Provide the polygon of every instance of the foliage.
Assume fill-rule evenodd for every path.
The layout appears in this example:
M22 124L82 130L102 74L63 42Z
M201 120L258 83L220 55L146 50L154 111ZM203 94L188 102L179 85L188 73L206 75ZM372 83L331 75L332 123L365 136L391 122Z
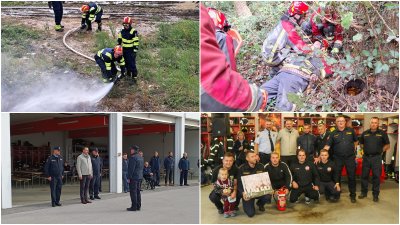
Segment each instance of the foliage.
M28 27L24 25L15 25L6 23L2 23L1 30L1 44L2 52L7 52L12 55L18 57L22 57L24 53L28 51L32 48L31 43L31 39L36 40L42 37L41 33Z

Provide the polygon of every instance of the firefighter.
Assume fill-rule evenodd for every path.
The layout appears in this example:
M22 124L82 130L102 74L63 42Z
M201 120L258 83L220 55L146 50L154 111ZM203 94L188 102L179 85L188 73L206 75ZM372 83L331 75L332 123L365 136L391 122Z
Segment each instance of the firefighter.
M136 55L138 51L139 43L139 39L137 30L135 30L132 26L133 21L131 17L124 17L123 21L123 25L124 27L120 32L118 35L118 44L122 46L123 48L123 55L126 61L127 66L127 76L132 80L130 80L133 85L137 82L137 75L138 73L136 65Z
M103 80L104 83L112 82L116 80L117 69L116 68L115 63L116 61L119 65L121 70L121 76L122 78L125 74L125 61L123 55L122 47L118 45L114 48L106 48L99 51L98 52L94 57L96 62L99 66L101 68Z
M275 152L272 152L271 155L270 161L269 163L265 165L264 169L267 173L268 172L272 187L274 189L274 193L273 196L276 202L278 201L278 195L277 191L282 188L284 188L286 196L286 198L288 197L290 188L292 183L292 175L288 166L285 162L281 162L280 160L279 153ZM272 194L267 194L268 202L266 203L271 203Z
M318 10L311 15L309 23L312 30L312 43L319 42L322 48L329 50L333 53L337 53L342 50L343 34L343 28L340 23L340 19L338 14L335 9L331 6L327 6L323 8L318 8Z
M236 66L234 43L232 37L229 35L227 33L231 27L231 26L226 18L225 14L219 11L214 8L207 8L208 13L210 17L213 21L215 26L216 33L215 33L218 45L224 54L227 62L228 62L231 68L236 71Z
M247 216L252 218L255 214L255 199L258 199L257 203L256 203L259 209L259 211L263 212L265 211L265 207L264 206L268 201L267 195L263 195L259 197L255 198L249 198L244 191L244 189L243 185L241 181L241 177L253 174L263 173L264 171L264 165L260 163L257 162L257 155L255 152L249 151L246 154L246 163L242 165L239 169L238 181L238 185L239 195L243 197L243 209Z
M299 196L304 193L306 198L305 203L310 204L312 199L318 201L320 196L319 191L320 179L317 170L315 166L312 162L306 160L306 153L304 149L299 149L297 155L298 161L291 165L291 171L293 175L292 190L290 196L290 202L294 203L294 202L298 201Z
M206 9L201 3L201 40L201 87L202 91L201 98L201 107L202 111L226 112L239 111L254 111L263 110L266 108L267 96L267 92L259 88L254 84L249 84L240 74L233 70L227 62L223 53L219 48L215 34L215 26Z
M305 91L308 86L311 82L315 82L323 79L327 76L325 70L325 68L323 60L317 56L313 56L305 58L301 57L293 56L290 60L281 67L276 75L271 79L262 85L261 88L267 91L268 95L268 101L271 102L276 99L275 110L280 111L293 111L296 109L296 105L292 103L288 100L288 93L294 93L301 92Z
M102 25L101 18L103 14L103 10L102 9L98 4L91 2L90 3L82 5L81 9L82 15L81 29L83 30L84 29L87 27L87 31L91 31L92 29L92 24L93 22L97 22L98 24L98 30L96 31L101 31L102 29Z
M52 207L59 206L61 206L60 199L63 182L62 181L64 172L64 168L63 164L64 164L63 158L60 153L61 148L59 147L54 147L53 150L53 155L49 156L45 164L44 173L47 178L50 182L51 195Z
M210 149L210 153L207 162L208 160L208 162L212 169L215 167L219 166L222 162L222 161L224 154L224 147L223 142L218 139L218 137L215 137L211 145Z
M361 195L358 196L359 200L367 197L368 187L368 179L371 170L372 172L372 187L373 201L378 203L379 199L378 197L380 192L380 178L382 171L382 153L387 151L390 147L390 144L387 133L379 128L379 117L372 117L370 123L370 129L363 132L360 138L360 142L361 146L364 151L362 165L361 188Z
M326 200L332 202L337 202L340 197L340 186L339 182L335 173L340 172L335 170L335 166L333 161L329 160L329 154L327 150L323 149L320 152L320 162L316 164L318 173L320 177L320 192L321 194L325 194Z
M55 31L59 32L63 32L64 31L64 27L61 23L63 15L63 1L50 1L49 0L48 5L51 10L52 7L54 12L55 18Z
M306 43L303 39L302 35L296 31L296 28L299 29L301 25L305 20L307 12L309 8L307 4L300 1L292 2L288 10L281 18L278 24L274 29L274 30L267 34L267 37L264 41L262 49L262 54L265 59L268 66L272 67L272 71L271 76L277 73L283 61L287 58L289 53L293 52L297 54L304 53L310 53L312 50L311 46Z

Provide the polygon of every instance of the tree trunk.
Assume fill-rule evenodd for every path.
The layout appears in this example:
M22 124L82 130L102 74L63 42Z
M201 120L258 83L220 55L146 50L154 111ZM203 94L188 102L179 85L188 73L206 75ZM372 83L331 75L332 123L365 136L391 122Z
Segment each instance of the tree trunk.
M246 1L234 1L234 5L236 14L240 17L247 17L252 16L252 14L246 3Z

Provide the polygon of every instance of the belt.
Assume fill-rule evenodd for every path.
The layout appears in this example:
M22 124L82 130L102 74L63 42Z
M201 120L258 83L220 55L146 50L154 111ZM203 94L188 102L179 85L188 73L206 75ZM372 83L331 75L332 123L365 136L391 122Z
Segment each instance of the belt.
M272 153L268 153L260 152L258 153L261 154L270 155Z
M283 66L279 72L285 72L299 76L307 80L311 80L311 75L313 74L309 74L300 70L293 68Z

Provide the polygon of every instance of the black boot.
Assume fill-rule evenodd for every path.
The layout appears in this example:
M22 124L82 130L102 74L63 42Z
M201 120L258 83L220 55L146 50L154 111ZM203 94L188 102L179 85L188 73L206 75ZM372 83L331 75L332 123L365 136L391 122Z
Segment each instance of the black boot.
M98 32L102 31L102 22L99 22L98 25L98 29L97 30Z

